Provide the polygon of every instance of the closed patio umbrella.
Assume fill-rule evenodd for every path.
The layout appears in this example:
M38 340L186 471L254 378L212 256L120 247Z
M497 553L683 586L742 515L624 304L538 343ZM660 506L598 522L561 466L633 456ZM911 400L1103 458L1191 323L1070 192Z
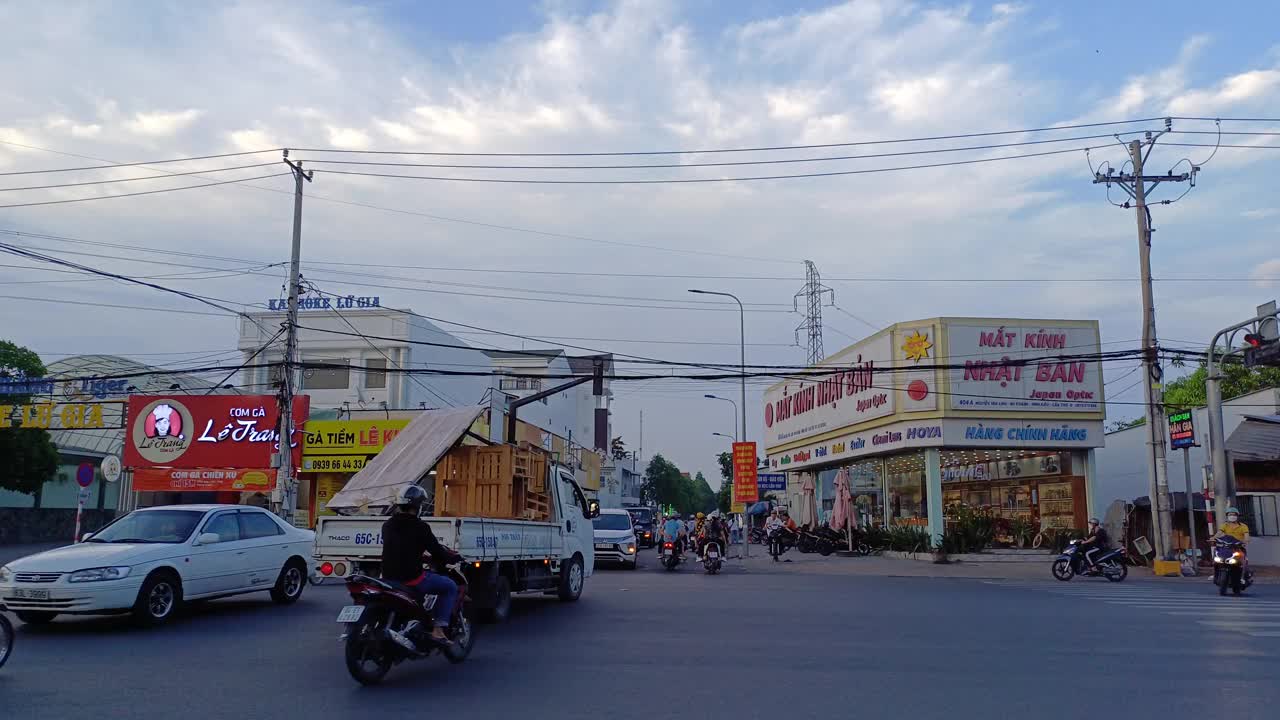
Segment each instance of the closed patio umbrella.
M815 495L816 489L813 475L807 473L802 481L800 505L798 509L797 523L802 526L812 528L817 526L816 500Z
M835 496L832 517L832 528L844 528L849 539L849 550L852 551L852 535L851 528L856 524L849 480L849 472L847 468L843 468L838 472L834 482L834 488Z

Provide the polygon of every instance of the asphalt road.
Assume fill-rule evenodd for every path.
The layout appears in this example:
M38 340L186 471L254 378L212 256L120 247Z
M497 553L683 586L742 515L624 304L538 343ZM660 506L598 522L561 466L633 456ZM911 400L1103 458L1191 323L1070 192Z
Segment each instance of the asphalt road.
M469 661L456 667L436 658L395 667L381 688L361 688L346 675L334 617L346 598L341 585L310 587L295 607L276 607L263 597L208 602L164 629L141 631L119 618L61 619L48 627L19 626L16 653L0 674L0 716L14 720L33 718L331 718L423 716L627 719L682 716L749 718L806 717L1127 717L1273 717L1280 695L1280 590L1264 586L1254 597L1218 598L1211 585L1030 581L896 577L806 571L806 557L784 567L734 565L714 578L687 566L672 574L653 569L652 552L644 552L641 571L598 571L576 605L539 597L517 603L514 617L503 626L484 626Z

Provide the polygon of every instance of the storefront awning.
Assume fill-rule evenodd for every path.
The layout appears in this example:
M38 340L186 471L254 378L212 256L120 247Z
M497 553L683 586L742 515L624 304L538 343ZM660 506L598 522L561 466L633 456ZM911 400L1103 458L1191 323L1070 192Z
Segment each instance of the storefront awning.
M363 506L386 507L400 490L421 480L464 435L484 410L481 406L425 411L407 425L394 439L327 502L327 508L338 511L355 509Z
M1225 445L1233 460L1248 462L1267 462L1280 460L1280 414L1269 416L1247 416L1226 441Z

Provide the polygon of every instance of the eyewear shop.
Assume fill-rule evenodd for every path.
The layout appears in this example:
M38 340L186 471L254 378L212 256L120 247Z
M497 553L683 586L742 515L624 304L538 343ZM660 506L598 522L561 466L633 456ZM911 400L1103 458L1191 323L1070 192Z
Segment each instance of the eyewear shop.
M1103 446L1101 369L1096 359L1060 359L1066 356L1091 356L1098 348L1097 324L1089 321L1045 321L943 318L895 325L831 357L819 367L848 369L818 382L785 381L769 389L765 414L770 469L789 473L792 487L812 472L821 508L829 513L834 503L836 474L846 468L859 525L917 525L935 537L943 533L945 508L961 504L982 508L1011 521L1020 519L1042 529L1083 528L1090 514L1094 448Z

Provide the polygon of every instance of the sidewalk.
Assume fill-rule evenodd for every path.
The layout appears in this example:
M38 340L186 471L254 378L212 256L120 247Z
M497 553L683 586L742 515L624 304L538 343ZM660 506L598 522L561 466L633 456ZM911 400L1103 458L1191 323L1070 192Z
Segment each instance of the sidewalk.
M774 563L762 547L752 545L751 556L745 562L747 572L813 575L839 575L881 577L954 578L960 579L1054 581L1050 571L1051 555L1046 562L965 562L936 564L927 559L915 560L886 556L850 557L830 556L825 558L817 554L805 554L792 550L784 555L781 562ZM1210 570L1202 568L1199 575L1188 577L1157 577L1146 567L1130 567L1126 582L1191 583L1210 583ZM1280 585L1280 567L1255 567L1255 585ZM743 563L740 558L734 557L730 562Z

